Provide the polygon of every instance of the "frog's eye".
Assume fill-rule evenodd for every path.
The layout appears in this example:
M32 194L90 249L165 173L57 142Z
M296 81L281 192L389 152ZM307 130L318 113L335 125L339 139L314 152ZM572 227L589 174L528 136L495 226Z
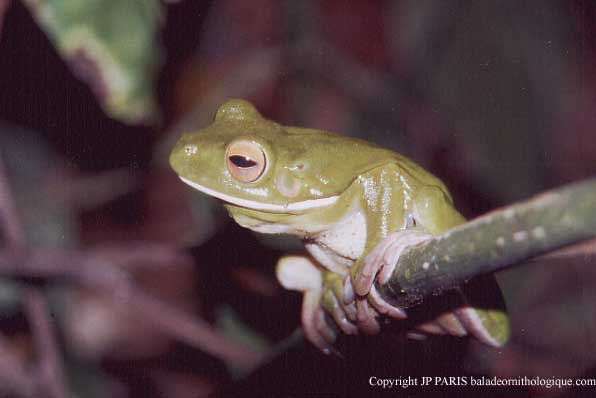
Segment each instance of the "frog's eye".
M254 182L262 176L266 168L266 157L264 152L261 147L257 143L250 141L235 141L228 147L226 155L228 169L234 178L242 182L247 183Z

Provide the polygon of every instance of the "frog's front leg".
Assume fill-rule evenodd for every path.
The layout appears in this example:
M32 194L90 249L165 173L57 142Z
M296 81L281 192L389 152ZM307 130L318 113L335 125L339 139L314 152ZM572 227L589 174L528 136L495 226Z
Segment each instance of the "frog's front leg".
M367 232L365 248L363 253L353 265L351 269L351 280L355 292L358 297L359 313L369 310L368 306L369 302L377 312L395 318L403 319L407 316L402 309L392 306L382 299L374 286L375 281L382 283L386 282L392 274L399 257L406 247L417 244L432 237L426 232L420 229L405 229L415 225L411 216L413 212L412 188L405 183L401 175L402 170L396 164L388 164L373 170L359 177L358 183L362 192L361 207L366 215L366 228Z
M416 193L410 193L411 199L406 207L405 224L400 230L388 234L379 244L375 246L365 258L361 268L360 277L355 282L355 291L359 294L365 294L369 291L373 292L375 279L380 284L387 283L394 271L400 257L406 248L420 244L431 239L436 235L464 222L464 218L453 208L450 198L438 187L426 185L416 187Z
M406 314L402 309L394 306L386 302L378 292L375 286L375 282L382 284L386 283L394 272L399 258L405 249L409 247L426 241L432 239L432 235L420 229L405 229L387 235L364 259L361 264L359 273L355 272L356 277L354 290L361 296L368 296L370 302L375 309L380 313L398 319L406 319Z
M277 278L285 289L303 292L302 312L301 319L305 335L308 340L327 354L333 350L332 345L336 338L335 330L328 324L325 315L325 311L332 317L339 328L346 334L357 334L357 329L351 321L356 315L356 310L354 304L344 304L343 293L342 276L320 268L307 256L286 256L279 260L276 269Z

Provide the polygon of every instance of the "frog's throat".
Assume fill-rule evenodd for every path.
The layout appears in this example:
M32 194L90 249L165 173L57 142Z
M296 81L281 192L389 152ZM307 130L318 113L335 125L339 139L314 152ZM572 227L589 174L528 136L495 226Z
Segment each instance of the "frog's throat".
M339 196L332 196L323 198L307 200L298 202L283 204L275 204L263 203L246 199L239 198L222 193L198 184L180 176L180 179L185 183L197 190L232 204L250 209L273 212L305 211L330 205L336 202Z

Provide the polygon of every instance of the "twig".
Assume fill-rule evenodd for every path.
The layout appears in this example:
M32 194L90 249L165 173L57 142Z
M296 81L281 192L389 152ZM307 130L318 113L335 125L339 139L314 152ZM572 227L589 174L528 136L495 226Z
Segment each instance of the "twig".
M68 395L66 387L64 383L64 376L62 368L60 351L57 344L57 340L53 330L52 322L50 317L46 299L42 293L38 288L29 288L25 297L25 304L38 357L38 369L40 378L44 387L50 397L55 398L66 398Z
M50 396L54 398L66 398L68 394L63 376L63 372L56 341L48 314L47 304L43 295L37 288L28 288L24 295L25 305L40 360L39 366L41 371L42 388L49 390ZM17 206L14 201L3 163L0 157L0 213L5 240L5 245L15 252L23 252L26 247L26 239L22 223L19 218Z
M139 269L147 270L156 269L161 269L169 267L189 267L193 265L192 257L184 252L175 247L157 243L147 242L132 242L124 244L116 244L104 245L87 249L83 252L79 252L71 253L80 256L90 256L97 259L117 265L121 268L129 271L133 271Z
M0 252L0 275L11 277L27 277L70 280L92 289L98 290L106 294L120 306L130 305L139 314L170 335L188 344L236 366L250 368L260 361L261 356L242 345L228 339L207 323L200 319L189 315L181 310L154 297L138 287L127 272L106 259L105 253L92 250L88 252L72 250L40 249L27 253ZM152 251L144 252L137 250L129 253L124 258L127 263L141 262L153 253ZM162 248L153 247L155 252L159 251L162 258L179 258L181 256L167 255ZM110 255L115 257L115 249L110 249ZM136 252L136 258L130 258Z
M596 177L541 194L527 201L497 210L453 229L438 237L427 242L405 250L398 262L396 269L389 282L377 287L382 296L390 302L405 307L418 303L425 297L453 288L476 276L497 271L510 265L532 257L546 253L568 245L596 237Z
M12 193L10 187L2 158L0 156L0 225L4 240L4 246L7 246L15 250L23 249L26 243L24 231L18 215L18 210L14 202Z
M138 288L128 274L108 263L102 262L90 257L79 264L82 272L77 275L77 280L89 287L95 288L111 295L112 299L119 305L127 305L133 309L162 330L174 336L190 345L198 348L221 359L229 364L246 369L250 369L260 361L261 355L227 338L206 322L197 317L193 317Z
M11 244L8 250L0 253L0 274L10 277L64 278L72 280L92 289L97 289L108 295L119 305L129 305L147 319L167 333L183 341L231 364L248 369L257 364L262 356L245 347L229 340L204 321L189 315L138 288L128 273L124 269L140 265L153 266L176 263L190 263L190 259L179 252L165 246L139 243L129 246L116 246L91 249L86 251L41 249L26 250L22 231L3 170L0 164L0 215L4 224L8 240ZM34 296L25 298L29 311L36 311L30 314L33 332L38 334L40 340L52 337L46 330L35 331L38 326L48 329L49 325L44 326L41 320L39 300L43 300L42 294L31 289L25 294ZM60 362L45 352L46 365L59 366ZM56 376L63 375L61 369L51 369L50 373ZM53 386L56 392L67 390ZM119 268L114 262L124 268Z

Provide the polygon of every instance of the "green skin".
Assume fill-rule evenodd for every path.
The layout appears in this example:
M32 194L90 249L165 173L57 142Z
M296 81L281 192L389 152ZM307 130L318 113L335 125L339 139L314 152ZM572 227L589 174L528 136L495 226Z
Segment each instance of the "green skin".
M250 103L242 100L230 100L219 108L213 123L203 130L182 136L170 155L170 163L180 177L195 188L223 200L231 216L241 225L259 232L293 234L303 239L310 255L281 259L278 268L278 278L285 287L304 292L303 323L307 337L320 348L328 350L335 337L334 328L329 327L322 314L330 314L341 330L350 334L358 332L375 333L379 330L378 318L380 313L396 318L405 318L405 312L384 302L375 291L374 282L383 283L390 277L397 247L420 242L430 236L439 234L466 221L453 207L452 199L443 183L410 160L392 151L361 140L337 135L317 130L283 126L262 117ZM463 335L469 332L489 344L497 346L505 342L508 335L508 320L502 311L474 309L464 304L463 310L445 314L439 319L420 326L416 332ZM253 143L262 150L266 160L266 169L255 182L241 182L230 172L226 157L229 145L240 140ZM358 219L351 225L349 219Z

